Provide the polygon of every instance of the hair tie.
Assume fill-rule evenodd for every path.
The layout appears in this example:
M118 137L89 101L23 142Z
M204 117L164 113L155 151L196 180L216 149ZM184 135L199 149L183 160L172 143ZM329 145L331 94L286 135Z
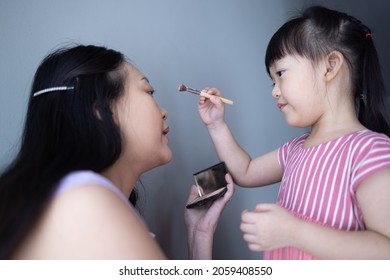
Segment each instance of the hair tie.
M63 86L59 87L54 87L45 89L38 91L33 94L33 97L35 97L44 93L55 91L63 91L70 90L74 89L74 87L70 87Z
M367 38L372 37L372 33L368 32L367 32L365 36Z

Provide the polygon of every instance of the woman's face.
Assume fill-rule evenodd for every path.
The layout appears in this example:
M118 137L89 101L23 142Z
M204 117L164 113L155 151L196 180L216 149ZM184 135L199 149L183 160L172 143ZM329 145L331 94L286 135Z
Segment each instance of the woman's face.
M168 137L169 127L166 122L168 115L167 111L159 107L153 96L154 90L147 78L140 73L140 71L130 64L126 63L125 68L126 81L123 95L114 106L113 111L114 117L122 133L122 153L121 158L131 169L136 168L136 172L142 173L160 165L168 163L172 158L172 153L168 145Z

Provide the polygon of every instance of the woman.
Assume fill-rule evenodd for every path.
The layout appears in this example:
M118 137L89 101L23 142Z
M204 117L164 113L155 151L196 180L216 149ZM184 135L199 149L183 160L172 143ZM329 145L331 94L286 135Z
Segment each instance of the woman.
M168 113L157 105L153 97L153 88L146 77L119 52L102 47L81 45L70 48L57 50L45 58L35 74L20 151L16 158L0 177L0 259L165 259L164 254L133 207L136 198L134 187L140 176L145 172L170 161L172 156L167 137L169 127L166 121ZM227 175L229 191L225 197L214 203L209 209L187 210L185 214L188 236L190 258L211 258L212 239L219 216L233 192L232 179ZM194 188L190 193L189 201L197 195Z

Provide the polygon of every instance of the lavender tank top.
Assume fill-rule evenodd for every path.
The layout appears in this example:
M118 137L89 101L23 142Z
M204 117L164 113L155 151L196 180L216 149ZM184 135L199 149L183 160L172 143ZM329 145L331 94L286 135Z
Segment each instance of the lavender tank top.
M76 188L86 184L97 184L106 188L110 190L116 194L119 198L127 204L132 207L125 195L108 179L95 172L86 170L76 171L70 173L63 178L62 178L57 187L56 195L66 192L68 190Z
M106 188L115 193L122 201L126 203L131 210L138 216L142 223L146 225L145 221L142 218L139 213L129 201L127 197L122 193L118 187L114 185L111 181L99 174L95 172L88 170L83 170L79 171L74 171L68 174L60 180L54 195L59 195L69 190L88 184L93 184L101 186ZM150 232L150 236L154 237L156 236Z

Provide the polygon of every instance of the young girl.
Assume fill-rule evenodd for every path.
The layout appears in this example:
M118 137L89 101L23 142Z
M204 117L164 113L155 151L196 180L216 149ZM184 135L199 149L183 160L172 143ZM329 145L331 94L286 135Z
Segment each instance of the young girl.
M201 97L199 103L199 113L209 132L220 159L224 160L236 184L246 187L264 186L281 181L277 204L258 204L253 211L243 211L241 229L251 251L264 251L264 259L390 259L390 253L390 151L390 128L385 107L386 98L378 60L371 31L358 20L346 14L320 7L311 7L304 11L303 15L284 24L273 36L268 46L265 61L268 72L274 83L272 94L288 124L297 127L311 127L310 133L292 139L277 150L252 159L237 143L224 120L224 107L218 98L205 99ZM221 95L217 89L204 89L208 94Z
M164 259L164 254L134 208L135 202L134 187L139 177L145 172L170 161L172 156L167 137L169 130L167 122L168 113L157 104L153 97L154 90L147 78L118 52L102 47L82 45L56 51L44 59L35 74L20 151L16 158L0 177L0 259ZM211 258L213 235L220 215L226 203L232 195L233 187L231 178L227 175L228 191L225 197L217 201L208 209L187 210L185 214L190 258ZM192 201L197 195L194 185L188 201Z

